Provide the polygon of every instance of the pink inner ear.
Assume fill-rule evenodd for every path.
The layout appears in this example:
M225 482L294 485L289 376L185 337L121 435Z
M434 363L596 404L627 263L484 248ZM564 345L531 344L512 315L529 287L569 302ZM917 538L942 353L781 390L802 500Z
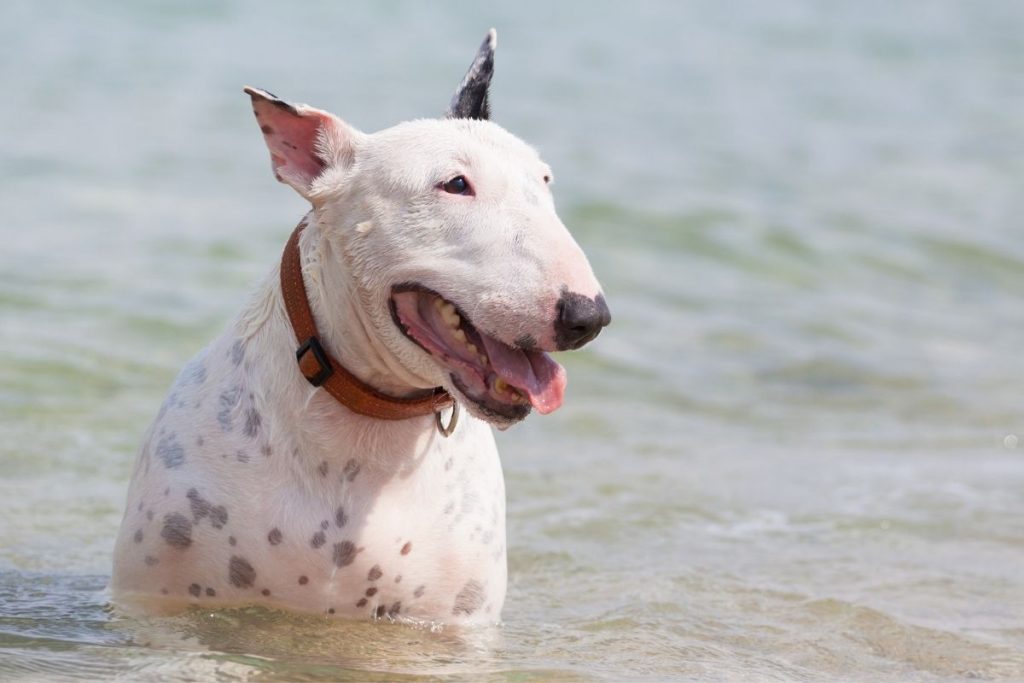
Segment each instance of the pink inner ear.
M328 114L304 107L293 112L287 105L283 106L267 101L257 100L254 104L254 112L270 153L275 175L280 180L307 188L324 169L326 164L317 151L318 134L321 126L328 125Z

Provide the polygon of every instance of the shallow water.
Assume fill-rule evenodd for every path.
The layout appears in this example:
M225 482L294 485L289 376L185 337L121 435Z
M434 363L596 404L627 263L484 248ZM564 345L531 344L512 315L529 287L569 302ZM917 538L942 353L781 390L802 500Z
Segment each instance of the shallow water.
M0 111L0 422L0 680L653 680L1024 680L1024 241L1024 41L1024 6L1017 2L763 3L522 4L503 10L411 4L272 3L4 3L0 11L0 79L8 102ZM510 589L502 627L471 632L335 622L250 609L138 621L114 615L105 606L110 557L135 447L180 365L219 330L270 265L303 209L290 190L274 183L241 86L248 82L337 112L365 130L440 112L487 26L500 33L494 118L537 146L555 169L560 213L589 254L607 292L616 321L593 346L562 358L571 378L565 407L498 436L508 480Z

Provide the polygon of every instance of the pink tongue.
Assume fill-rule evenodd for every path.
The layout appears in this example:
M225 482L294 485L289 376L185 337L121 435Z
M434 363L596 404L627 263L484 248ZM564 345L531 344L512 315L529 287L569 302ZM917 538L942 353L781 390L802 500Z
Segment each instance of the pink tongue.
M490 363L497 375L527 395L532 405L542 414L548 414L560 407L563 401L566 379L564 368L547 354L539 351L523 351L514 349L485 335L481 334Z

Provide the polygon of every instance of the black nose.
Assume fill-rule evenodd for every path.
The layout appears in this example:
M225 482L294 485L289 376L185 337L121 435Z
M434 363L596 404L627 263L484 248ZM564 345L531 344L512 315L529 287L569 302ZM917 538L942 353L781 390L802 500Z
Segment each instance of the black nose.
M562 294L557 304L557 314L555 322L555 341L559 350L578 349L595 338L603 328L611 322L610 312L603 296L599 294L596 298L592 299L583 295L563 289Z

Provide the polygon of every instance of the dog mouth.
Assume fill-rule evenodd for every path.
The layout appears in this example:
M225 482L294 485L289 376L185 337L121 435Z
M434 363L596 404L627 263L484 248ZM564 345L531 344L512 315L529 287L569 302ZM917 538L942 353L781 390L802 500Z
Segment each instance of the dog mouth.
M418 285L401 285L393 288L390 303L392 317L400 330L449 372L453 385L470 401L476 404L482 414L493 421L520 421L535 407L542 415L560 408L563 401L566 379L564 368L546 353L537 349L512 347L477 329L457 306L437 293Z

